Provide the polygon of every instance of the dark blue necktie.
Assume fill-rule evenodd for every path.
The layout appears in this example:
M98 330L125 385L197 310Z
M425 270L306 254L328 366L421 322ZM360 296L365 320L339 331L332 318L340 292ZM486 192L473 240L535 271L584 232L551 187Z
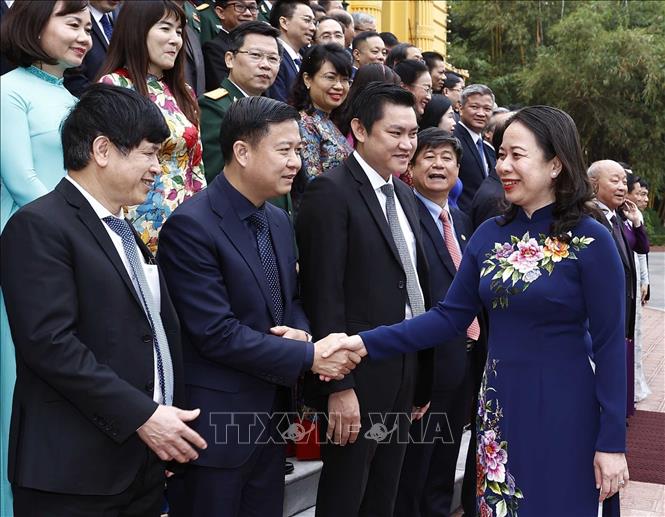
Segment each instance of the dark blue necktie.
M484 150L484 145L481 136L476 142L476 147L479 154L480 161L482 165L484 176L487 176L488 173L487 168L485 161Z
M145 275L142 262L137 251L137 244L132 231L126 220L111 216L107 216L102 219L111 230L121 237L124 251L126 256L129 261L135 282L138 287L138 294L143 305L144 310L149 320L153 333L153 347L156 354L159 383L164 405L171 405L173 400L173 367L167 338L163 326L159 310L150 290Z
M256 237L258 250L272 299L276 323L278 325L282 325L284 310L280 279L269 227L265 211L265 208L261 208L251 215L248 219L254 230Z
M295 58L294 61L295 64L299 71L301 64L302 66L302 58L298 57L299 58Z
M113 31L113 26L111 22L110 18L108 14L105 14L101 17L100 22L103 30L106 37L109 43L111 39Z

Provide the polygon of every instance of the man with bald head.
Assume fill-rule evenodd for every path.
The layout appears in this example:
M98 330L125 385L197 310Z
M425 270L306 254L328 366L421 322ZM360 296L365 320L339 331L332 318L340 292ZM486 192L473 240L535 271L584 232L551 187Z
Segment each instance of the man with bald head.
M616 161L608 160L601 160L591 164L588 173L595 196L595 203L604 215L600 220L611 232L615 241L624 269L625 282L626 316L625 327L627 358L627 416L631 416L634 412L634 347L633 343L635 327L636 295L636 272L633 251L640 253L647 253L649 249L648 239L636 205L626 198L627 190L627 174L624 168ZM630 236L625 227L627 219L632 223L633 229Z

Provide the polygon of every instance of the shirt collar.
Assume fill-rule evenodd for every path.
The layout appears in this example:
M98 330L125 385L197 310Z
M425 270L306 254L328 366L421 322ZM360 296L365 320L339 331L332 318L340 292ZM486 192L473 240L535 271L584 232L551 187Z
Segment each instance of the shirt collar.
M482 135L472 130L468 127L460 120L459 123L462 127L464 127L471 136L475 144L476 143L477 144L478 139L482 139Z
M595 201L597 205L603 212L609 222L611 222L611 218L615 216L616 212L615 211L610 209L603 203L596 199Z
M100 21L103 16L106 13L104 13L92 5L88 5L88 7L92 16L99 26L100 22L101 23Z
M257 211L259 209L233 186L228 180L223 173L214 181L221 181L223 187L230 200L233 210L241 220L245 220Z
M234 82L229 78L229 82L234 85L236 89L237 88L244 97L250 97L250 95L248 94Z
M291 58L291 59L295 61L295 59L299 58L302 59L300 54L294 49L290 46L290 44L280 37L281 38L278 38L284 48Z
M66 174L65 178L73 184L80 192L88 202L91 206L93 210L100 219L110 216L123 219L122 210L117 214L113 214L105 207L76 181L70 176Z
M442 208L440 205L426 197L415 189L414 190L415 194L423 203L432 216L435 220L439 220L440 215L443 210L447 211L450 215L449 205L447 199Z
M356 159L365 173L369 180L374 190L381 189L381 187L388 183L393 185L392 179L392 175L390 175L387 181L365 161L357 151L354 151L353 155Z

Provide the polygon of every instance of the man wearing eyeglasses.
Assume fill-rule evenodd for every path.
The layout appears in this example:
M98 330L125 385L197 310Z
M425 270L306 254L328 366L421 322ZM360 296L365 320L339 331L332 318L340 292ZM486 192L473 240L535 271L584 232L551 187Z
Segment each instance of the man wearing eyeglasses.
M286 103L290 95L290 90L298 75L302 61L301 51L311 43L314 37L316 28L314 14L307 0L279 0L273 4L270 19L270 24L280 31L279 40L282 46L281 65L275 82L266 95L272 98Z
M217 0L215 10L220 24L218 33L209 41L202 45L205 66L206 84L206 92L219 87L221 82L228 76L229 70L225 60L225 56L232 46L230 32L242 23L256 20L259 11L255 0Z
M244 23L229 33L229 48L226 52L225 57L230 74L219 83L217 88L199 97L201 133L203 148L203 158L208 182L218 175L225 165L219 138L221 124L228 109L236 100L246 97L262 95L273 83L278 72L281 60L277 41L278 31L269 25L258 21Z

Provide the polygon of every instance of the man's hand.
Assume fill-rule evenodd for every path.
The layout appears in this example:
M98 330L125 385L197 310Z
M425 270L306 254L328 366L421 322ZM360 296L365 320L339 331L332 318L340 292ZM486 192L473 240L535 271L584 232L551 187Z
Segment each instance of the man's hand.
M335 443L342 446L356 441L361 427L360 420L360 410L358 400L353 388L330 394L328 400L328 420L327 437Z
M323 357L326 358L335 353L337 353L341 350L345 350L352 351L359 359L366 356L367 352L361 339L358 335L349 337L343 334L341 339L333 342L327 350L323 353ZM327 382L333 380L333 376L319 375L320 380ZM335 380L341 380L336 378L335 378Z
M649 285L647 284L643 284L645 285L641 285L641 297L640 295L641 301L641 305L646 305L647 301L647 297L649 290Z
M413 406L411 414L411 418L412 422L415 421L422 419L425 414L428 410L430 406L431 402L429 402L424 406Z
M200 413L199 409L186 411L173 406L159 405L152 415L137 431L139 436L155 453L161 460L166 461L174 460L180 463L185 463L198 458L198 454L194 448L204 449L208 446L201 436L184 423L196 419Z
M343 349L339 344L340 339L348 337L346 334L342 333L329 334L326 338L320 340L315 343L314 361L311 369L314 373L318 373L322 379L331 380L331 379L340 380L352 371L361 360L361 356L357 353ZM331 348L335 351L328 353Z
M623 215L629 220L630 220L634 228L639 227L642 223L641 215L639 210L635 204L631 200L626 199L622 206Z
M629 478L628 467L624 453L609 453L597 451L595 454L593 463L596 483L596 488L600 490L599 499L600 502L612 496L620 490L627 486Z
M271 327L270 332L277 336L290 339L304 341L309 341L311 337L307 332L299 329L295 329L287 326L282 325L282 326Z

